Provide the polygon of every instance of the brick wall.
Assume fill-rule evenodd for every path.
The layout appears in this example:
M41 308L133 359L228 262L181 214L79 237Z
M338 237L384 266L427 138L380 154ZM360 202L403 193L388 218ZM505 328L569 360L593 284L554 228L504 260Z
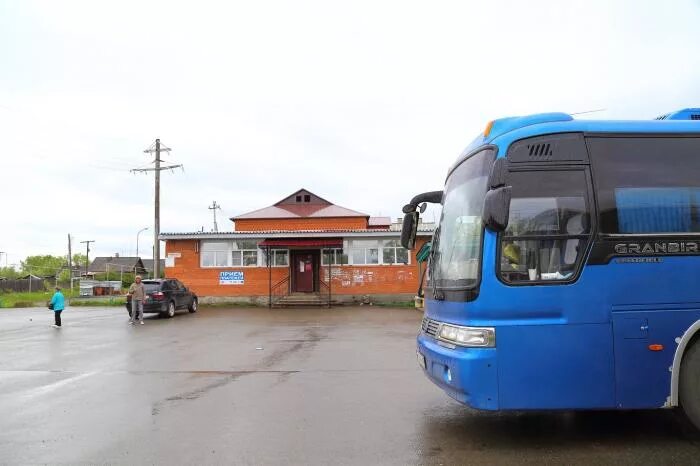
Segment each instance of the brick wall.
M268 296L269 291L269 269L264 267L218 268L200 268L200 256L198 250L198 240L167 240L165 249L166 253L179 253L180 257L175 259L173 267L165 267L166 276L179 279L200 296L239 297ZM411 265L338 266L332 266L332 294L345 295L398 294L413 293L417 291L420 274L415 255L417 250L424 244L427 238L417 238L417 248L411 251ZM245 285L219 285L219 271L244 271ZM272 283L275 284L289 275L289 267L272 267ZM321 267L322 277L328 277L327 267Z
M240 219L235 222L235 231L254 231L287 230L293 231L304 230L334 230L363 229L367 229L367 219L364 217L334 217L330 218L305 218L283 219Z

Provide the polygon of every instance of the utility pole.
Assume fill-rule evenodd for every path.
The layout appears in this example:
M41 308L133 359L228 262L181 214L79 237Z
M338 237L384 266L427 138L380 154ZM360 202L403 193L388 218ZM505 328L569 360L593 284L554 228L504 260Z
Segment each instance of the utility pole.
M69 279L71 291L71 295L72 294L73 288L73 283L72 262L72 255L71 240L71 236L69 232L68 237L68 261Z
M209 206L208 209L213 211L214 232L218 232L218 226L216 218L216 209L221 210L221 206L216 203L218 202L214 201L213 202L212 206Z
M164 170L171 170L175 168L182 168L182 164L161 166L161 152L170 152L171 149L161 144L160 139L156 139L154 144L144 151L144 153L155 153L155 166L152 168L147 168L131 169L132 173L155 171L154 222L154 237L153 260L154 261L153 272L156 278L160 276L160 247L159 243L160 223L160 172Z
M85 241L81 241L80 243L85 243L86 245L86 257L85 274L87 277L88 272L89 258L90 246L89 248L90 243L94 243L96 241L94 240L89 240Z
M68 258L69 272L70 270L69 277L73 278L72 277L72 259L71 236L72 235L68 234Z
M0 255L4 254L5 256L5 266L7 269L7 252L1 251L0 250Z

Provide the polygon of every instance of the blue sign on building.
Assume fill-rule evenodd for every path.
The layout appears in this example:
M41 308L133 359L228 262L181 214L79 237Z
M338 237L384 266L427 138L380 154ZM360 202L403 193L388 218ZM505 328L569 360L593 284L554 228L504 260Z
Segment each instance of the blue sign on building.
M221 271L220 274L219 285L244 285L244 271Z

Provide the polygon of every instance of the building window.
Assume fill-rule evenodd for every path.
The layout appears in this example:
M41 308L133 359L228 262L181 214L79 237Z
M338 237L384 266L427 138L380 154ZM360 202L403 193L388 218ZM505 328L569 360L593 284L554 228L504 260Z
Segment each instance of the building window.
M302 201L302 197L301 195L297 195L296 198L296 202L298 202L298 203Z
M379 264L379 241L375 240L354 240L349 241L348 254L351 265L370 265Z
M224 267L228 266L228 251L202 251L201 256L201 263L202 267Z
M274 253L274 260L273 262L274 266L288 266L289 264L289 251L287 250L275 250Z
M383 245L382 262L384 264L409 264L409 251L401 246L398 240L385 240Z
M273 267L282 267L289 266L289 250L280 250L272 249L270 251L271 263ZM267 255L264 251L262 254L261 252L262 264L263 266L267 266Z
M310 195L306 194L308 195L304 195L304 201L305 203L309 203L310 201Z
M201 243L201 247L200 262L202 267L226 267L230 266L229 257L229 252L230 246L229 242L223 242L207 241Z
M253 240L241 240L232 242L232 266L251 267L256 267L258 264L258 252L257 241Z
M384 238L382 239L372 239L346 240L344 244L344 250L348 252L346 257L350 260L343 263L355 265L377 265L381 264L390 265L401 265L410 264L410 256L409 251L403 248L397 239Z
M202 241L200 251L200 261L201 267L258 267L260 255L256 240L239 240L227 242Z
M332 249L323 249L321 255L322 265L327 266L329 261L329 253L330 251L331 265L343 265L348 264L348 258L347 254L343 254L342 248L336 248Z

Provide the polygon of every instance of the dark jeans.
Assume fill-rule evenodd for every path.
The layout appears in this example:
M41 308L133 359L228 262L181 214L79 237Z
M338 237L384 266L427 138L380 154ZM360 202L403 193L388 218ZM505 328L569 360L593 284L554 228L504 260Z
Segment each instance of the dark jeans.
M55 319L55 325L59 326L60 328L61 324L61 316L60 316L62 311L54 311Z

